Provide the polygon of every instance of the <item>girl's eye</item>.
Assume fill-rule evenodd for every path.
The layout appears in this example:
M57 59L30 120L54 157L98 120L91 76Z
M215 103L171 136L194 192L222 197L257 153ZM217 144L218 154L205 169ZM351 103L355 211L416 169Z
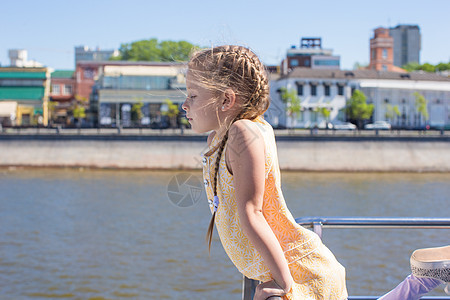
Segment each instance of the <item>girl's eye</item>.
M188 97L192 100L196 98L198 96L192 95Z

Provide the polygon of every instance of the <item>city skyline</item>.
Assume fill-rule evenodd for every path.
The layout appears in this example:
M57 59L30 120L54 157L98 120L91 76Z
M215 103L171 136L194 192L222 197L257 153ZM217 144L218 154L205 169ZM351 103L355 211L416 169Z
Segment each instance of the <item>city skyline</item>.
M264 63L271 65L279 64L292 45L299 46L301 37L321 37L323 48L333 49L333 54L341 56L341 69L352 69L355 63L369 64L369 41L376 27L394 27L401 24L419 25L422 38L422 50L420 56L420 63L431 63L448 62L450 58L450 42L443 33L450 27L450 20L445 16L450 7L450 1L442 0L430 0L425 8L420 1L409 1L407 5L394 1L381 0L369 8L358 8L361 3L353 0L345 0L338 3L321 0L313 2L285 1L276 4L268 1L241 1L231 0L221 6L210 1L198 1L194 4L180 1L172 1L169 7L142 0L132 0L127 2L125 8L123 2L115 1L103 1L89 2L85 0L74 3L45 0L40 2L24 1L20 10L10 1L0 5L4 12L11 12L3 15L0 21L1 32L0 55L1 66L9 66L8 49L24 49L28 51L28 59L37 61L55 69L74 69L74 48L83 44L91 48L118 49L122 43L128 43L139 40L153 38L160 40L185 40L201 46L207 46L228 43L249 46L260 56Z

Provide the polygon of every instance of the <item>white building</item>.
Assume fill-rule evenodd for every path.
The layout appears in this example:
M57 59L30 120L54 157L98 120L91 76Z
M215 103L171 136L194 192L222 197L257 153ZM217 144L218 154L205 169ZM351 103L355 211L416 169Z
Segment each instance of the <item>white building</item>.
M346 121L345 106L355 89L361 90L367 97L367 103L373 103L375 108L371 121L385 120L390 122L395 127L412 128L427 125L438 127L450 127L450 78L430 73L405 73L383 72L372 70L357 70L351 71L311 69L307 68L294 68L291 72L271 82L271 105L266 114L267 120L274 126L284 127L291 126L299 128L305 128L314 126L325 127L326 121L319 111L322 106L330 109L329 123ZM296 90L301 100L302 112L293 118L287 118L285 105L282 101L278 90L283 87ZM415 92L423 95L428 102L427 107L430 119L426 120L417 113L415 104ZM397 106L401 115L392 119L387 120L386 114L389 105L393 107Z
M118 50L102 50L98 48L94 49L92 49L87 46L78 46L76 47L75 48L75 65L77 65L77 62L82 61L95 61L99 62L103 61L107 61L112 57L120 55Z
M113 62L106 62L99 67L99 74L93 89L93 93L91 99L91 105L98 116L98 123L102 126L117 126L120 124L125 127L134 126L131 119L131 110L133 105L142 101L143 106L141 110L143 114L140 124L146 126L161 122L161 114L167 107L166 100L169 100L180 107L184 101L186 96L185 92L186 88L185 80L186 64L182 63L162 62L138 62L117 61Z
M340 56L333 56L333 49L322 49L322 43L321 38L302 38L301 41L300 48L293 46L287 50L286 57L283 61L282 66L282 70L287 70L299 67L303 67L315 69L340 69Z
M36 67L43 67L43 64L33 60L28 60L28 54L27 50L21 49L11 49L8 51L8 55L10 60L10 66L13 67L27 67L31 68Z

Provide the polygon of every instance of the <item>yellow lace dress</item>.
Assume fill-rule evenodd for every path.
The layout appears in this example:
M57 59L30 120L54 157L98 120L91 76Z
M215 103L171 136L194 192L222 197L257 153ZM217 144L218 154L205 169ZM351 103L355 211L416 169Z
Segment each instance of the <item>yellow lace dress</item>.
M283 250L295 283L291 291L286 295L284 299L347 299L345 280L345 269L336 259L329 249L324 246L317 234L297 224L287 207L281 191L280 173L273 129L261 116L254 120L264 139L266 156L265 161L265 187L263 203L263 214L269 225L276 236ZM271 273L265 264L262 258L243 232L239 220L232 174L228 170L225 160L226 145L219 164L217 194L219 200L215 221L217 230L224 248L229 257L241 273L249 278L264 282L272 279ZM205 187L212 213L214 208L212 204L214 197L212 188L214 165L216 159L219 140L214 137L203 157L203 174Z

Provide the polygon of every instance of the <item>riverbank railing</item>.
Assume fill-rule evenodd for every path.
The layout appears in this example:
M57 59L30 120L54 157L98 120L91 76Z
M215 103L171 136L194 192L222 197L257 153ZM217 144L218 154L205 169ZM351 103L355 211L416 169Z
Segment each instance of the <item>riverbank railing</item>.
M184 128L169 128L131 127L108 127L86 128L79 128L73 127L69 128L57 126L55 127L44 127L34 126L22 127L18 126L16 127L0 127L0 135L21 136L34 135L74 136L78 135L89 136L112 135L132 135L136 136L157 135L198 135L192 129ZM450 130L439 129L419 130L408 129L390 130L340 130L328 129L312 130L307 128L285 129L275 129L274 130L276 136L298 137L339 137L341 136L350 137L420 137L424 138L431 137L449 137Z
M392 218L370 217L305 217L301 218L297 218L296 222L302 226L310 228L322 238L322 232L324 228L390 228L394 229L398 228L405 229L450 229L450 218ZM255 289L258 284L258 281L244 277L243 281L242 298L244 300L249 300L253 299ZM379 296L349 296L348 300L374 300L379 298ZM450 300L450 297L444 296L425 296L420 299L446 300ZM270 299L276 299L274 296Z

